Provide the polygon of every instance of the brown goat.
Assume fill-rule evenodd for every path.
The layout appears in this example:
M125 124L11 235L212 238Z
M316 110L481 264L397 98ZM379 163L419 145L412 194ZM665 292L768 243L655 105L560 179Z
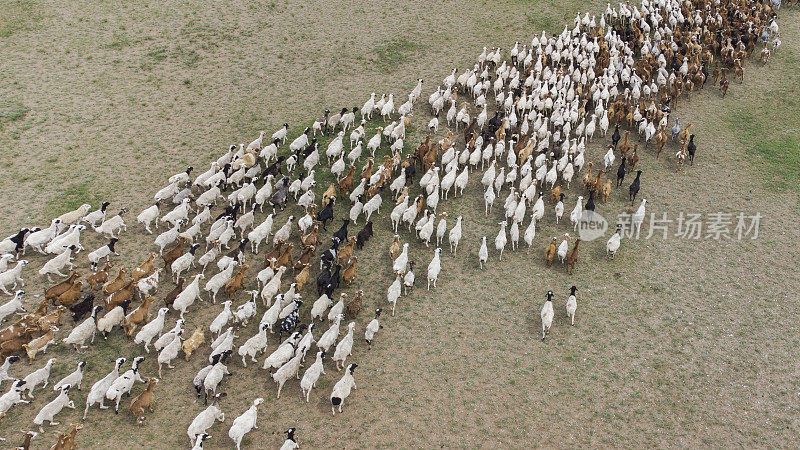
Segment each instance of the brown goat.
M45 299L53 301L60 295L71 288L74 283L81 277L81 273L77 271L73 271L67 279L49 288L45 292Z
M180 293L183 289L185 280L183 277L180 277L177 284L175 288L168 293L165 298L165 303L167 307L171 308L175 300Z
M400 235L395 235L392 243L389 248L389 252L392 259L393 260L395 260L400 253L401 247L399 236Z
M243 264L240 268L238 272L225 283L224 289L228 297L232 299L236 292L241 289L245 278L245 272L249 269L249 265Z
M354 319L356 318L358 314L361 310L363 305L363 290L359 290L353 299L348 302L346 306L347 312L350 317Z
M38 353L40 352L44 353L49 345L55 342L55 332L59 329L52 325L47 332L41 336L33 339L26 344L21 345L25 350L28 357L29 361L33 361Z
M149 320L149 310L150 306L155 299L152 295L146 295L142 303L135 309L126 315L123 321L122 325L128 338L132 337L137 325L138 325Z
M289 243L281 254L277 258L277 267L280 267L284 266L288 268L291 264L292 256L293 244Z
M132 270L130 275L132 280L137 283L141 279L151 274L154 269L154 263L153 261L156 255L155 253L150 253L147 259L141 264L137 267Z
M553 237L550 243L545 250L545 256L546 266L550 267L554 259L557 252L557 244L556 246L557 238Z
M310 277L310 263L306 263L302 268L298 274L294 277L294 281L296 284L297 291L300 291L308 281Z
M105 307L106 311L109 311L115 307L120 305L126 300L132 299L133 295L133 291L136 286L134 280L130 280L123 288L117 291L106 297L105 302Z
M118 272L114 279L105 283L102 288L102 292L107 295L109 295L123 288L126 284L125 277L126 269L121 267Z
M76 450L77 446L75 440L78 431L83 429L83 425L79 423L72 425L70 431L67 432L60 435L55 445L50 450Z
M50 329L52 325L61 326L61 316L65 313L67 309L63 306L60 305L54 310L48 314L41 317L37 320L37 325L42 332L46 331Z
M110 270L113 266L113 262L107 262L102 270L97 271L88 275L86 279L90 286L92 291L94 291L101 287L108 279L108 275Z
M61 294L55 299L55 303L58 304L68 306L72 306L74 302L81 298L82 283L79 281L77 281L66 291Z
M607 201L612 189L612 182L610 178L602 187L600 191L601 193L603 203L607 202Z
M339 264L345 263L349 261L353 254L355 243L357 239L355 236L350 236L347 240L344 245L340 247L337 253L338 260Z
M349 194L353 188L353 179L356 168L355 166L351 166L349 171L347 175L338 182L338 187L341 192Z
M319 239L319 225L315 224L310 232L301 238L301 243L304 248L312 247L316 247Z
M178 258L184 254L184 246L186 242L186 237L180 236L177 241L175 245L173 246L162 255L162 259L164 260L164 267L171 268L171 264Z
M342 277L348 287L352 284L353 281L356 276L357 268L356 270L357 257L353 256L351 260L349 265L344 269L342 273Z
M315 249L314 245L303 249L303 252L299 258L295 262L293 265L293 270L297 271L298 270L302 270L304 266L305 266L310 262L311 256L313 256Z
M565 261L567 265L569 275L573 275L574 267L578 259L578 250L581 239L579 237L575 243L573 247L567 254Z
M144 414L145 410L153 411L154 397L153 391L155 386L159 381L157 378L149 378L147 388L140 394L132 400L129 410L133 415L137 417L137 424L143 425L146 418Z
M193 333L190 338L182 343L182 348L184 352L185 356L185 360L188 361L193 352L197 350L201 344L205 342L205 337L204 332L202 327L198 327Z

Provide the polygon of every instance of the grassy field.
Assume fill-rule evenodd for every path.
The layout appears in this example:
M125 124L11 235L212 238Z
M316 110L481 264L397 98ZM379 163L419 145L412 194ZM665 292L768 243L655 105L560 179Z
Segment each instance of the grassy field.
M497 235L500 208L485 217L476 173L471 174L469 195L439 203L452 226L457 215L464 216L464 237L457 258L444 249L438 289L425 291L424 271L433 254L403 230L417 265L418 288L399 301L397 316L386 315L372 351L356 339L357 387L341 416L330 417L327 398L339 375L329 362L309 405L301 401L297 382L289 382L276 402L274 384L262 369L231 362L232 376L224 381L226 422L212 427L208 448L230 448L227 429L257 395L268 400L259 413L259 427L244 439L249 448L279 446L283 429L294 425L302 447L465 447L592 446L596 447L785 446L798 436L797 325L796 266L799 259L797 218L800 99L797 65L800 60L800 12L784 8L780 20L784 44L766 66L747 64L744 83L733 82L726 99L711 85L674 111L683 124L692 123L698 147L696 163L677 172L669 149L659 161L651 151L642 152L643 195L650 211L676 219L679 212L763 214L758 240L625 239L618 257L607 261L602 240L584 243L574 277L557 264L546 269L541 254L548 239L570 230L566 224L555 225L550 208L532 249L506 250L501 263L492 248L488 269L480 271L476 256L480 238ZM453 67L466 68L485 45L510 46L546 29L554 32L577 11L600 10L603 4L583 2L465 2L373 4L365 1L332 10L325 3L275 2L184 2L168 6L155 2L14 2L0 10L0 71L6 80L0 87L0 173L6 180L0 206L0 226L9 233L23 224L38 223L84 202L112 201L112 210L126 204L135 216L170 175L192 164L201 171L231 143L253 139L261 129L272 131L286 120L297 130L324 110L362 104L372 91L406 95L417 77L425 78L424 97ZM158 403L145 428L138 428L130 413L92 410L78 439L80 447L174 448L186 445L185 427L204 406L195 403L190 379L206 363L207 349L166 373L156 392ZM375 306L386 308L385 292L392 279L387 248L391 239L386 200L376 224L376 235L359 255L359 286L367 295L355 335L360 338ZM117 332L79 356L57 347L53 381L71 371L78 357L89 361L84 392L71 395L81 413L89 385L109 370L112 358L141 353ZM119 265L138 264L153 242L130 216L120 247ZM0 435L15 443L53 393L13 410L0 425ZM556 292L556 319L548 342L539 342L539 312L548 288ZM188 314L187 331L209 323L222 307L200 302ZM622 189L597 210L612 220L620 212L633 212ZM570 328L562 308L572 283L580 288L576 326ZM418 143L429 113L418 106L409 149ZM46 283L31 270L26 272L29 293L39 294ZM78 410L60 414L59 432L81 417ZM34 440L34 448L50 447L57 435L51 430ZM588 151L597 164L607 139L596 139ZM14 365L13 374L26 374L46 361ZM157 374L153 352L142 368L146 377ZM87 232L83 244L90 251L101 244L99 237ZM580 193L575 185L568 195L568 211ZM249 324L237 344L253 334L256 324ZM310 289L303 293L307 309L315 297ZM158 291L161 297L174 286L166 281ZM279 213L276 225L298 209ZM337 208L337 218L350 209L348 203ZM32 255L35 270L45 259Z

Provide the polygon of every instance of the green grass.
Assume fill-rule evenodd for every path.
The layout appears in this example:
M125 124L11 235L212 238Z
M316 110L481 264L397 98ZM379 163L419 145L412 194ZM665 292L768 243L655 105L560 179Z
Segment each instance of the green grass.
M5 0L0 7L0 38L7 38L19 32L32 30L41 19L41 15L36 9L34 2L29 0Z
M18 121L24 118L31 109L22 103L22 102L14 100L0 100L0 126L5 123Z
M422 50L425 46L415 42L410 41L404 38L395 38L373 48L374 57L371 63L383 73L389 73L395 70L403 63L409 60L413 54Z
M96 183L87 181L74 182L64 189L57 195L51 198L48 202L48 208L51 216L57 216L65 212L75 210L82 204L87 203L94 206L99 205L102 201L102 193L97 191Z

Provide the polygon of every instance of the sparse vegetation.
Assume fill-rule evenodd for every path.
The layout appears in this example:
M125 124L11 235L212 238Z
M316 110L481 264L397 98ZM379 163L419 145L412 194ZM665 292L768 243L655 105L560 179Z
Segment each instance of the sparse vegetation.
M472 194L441 203L451 227L457 215L464 215L464 236L456 259L445 248L437 291L426 292L419 272L416 289L401 302L371 351L358 348L352 359L359 363L358 387L344 413L332 419L326 397L338 377L335 372L319 380L310 404L301 401L297 384L286 384L279 402L266 372L232 363L233 375L224 381L226 423L215 425L208 448L226 448L230 421L260 395L267 401L259 413L259 426L242 441L245 446L279 446L281 429L296 425L301 446L423 447L478 446L512 447L785 446L797 433L797 382L792 364L800 342L787 330L800 321L800 303L792 294L795 274L775 265L775 260L796 261L800 236L792 210L773 190L798 190L800 108L797 76L800 11L786 6L780 11L784 45L765 68L746 63L744 84L733 82L725 100L711 84L673 112L698 135L697 161L677 174L672 163L641 149L647 200L655 212L701 211L760 212L765 215L761 239L747 242L679 239L626 240L614 261L608 261L601 246L588 246L572 278L557 263L551 271L543 269L541 239L565 231L551 222L551 202L533 248L504 252L502 266L492 253L486 271L479 271L476 255L479 237L497 232L496 219L483 215L483 199ZM109 211L128 206L130 231L122 236L117 265L131 269L153 243L133 220L170 175L193 165L199 172L231 144L248 141L287 122L294 137L326 108L361 106L372 91L403 97L418 76L425 78L424 92L414 111L425 108L426 97L454 66L463 71L486 44L508 47L546 29L554 33L579 10L601 11L606 2L487 2L469 10L456 2L406 2L333 9L323 3L287 1L232 6L222 19L211 5L192 1L164 9L151 2L65 2L72 24L50 16L43 1L10 1L0 7L0 35L14 46L0 61L0 99L0 174L6 181L0 205L0 231L8 235L21 224L43 226L52 217L86 203L113 202ZM185 447L185 425L204 405L195 402L190 379L207 362L202 352L168 372L156 389L156 408L141 429L127 412L91 411L78 438L79 448L106 448L110 428L119 446ZM359 257L366 303L359 324L378 306L385 308L386 287L390 282L387 215L392 203L387 193L371 240ZM51 379L70 373L77 357L87 361L86 381L105 375L115 357L143 354L118 332L85 352L50 349L59 359ZM51 393L43 394L0 422L0 432L13 446ZM537 340L538 316L547 288L556 291L554 330L544 346ZM45 448L83 412L68 410L33 445ZM576 327L569 327L563 311L570 284L581 286ZM186 329L208 324L220 307L203 302L189 318ZM408 134L405 149L414 148L425 134L425 114L419 114ZM45 77L18 55L42 46L37 56L51 73ZM624 193L615 191L603 211L628 211ZM415 246L409 257L424 269L433 251ZM41 364L23 361L11 368L14 375L25 375ZM88 232L83 243L90 252L105 240ZM43 290L40 281L31 277L29 304ZM156 374L153 352L142 368L146 376ZM317 183L323 190L333 178L322 170ZM349 201L336 205L336 219L347 213ZM80 411L86 387L72 396ZM332 136L319 137L321 158ZM368 124L367 136L383 123L379 117ZM156 294L159 302L172 286L167 281ZM578 191L574 187L565 201L569 210ZM290 210L279 212L276 224L285 222ZM125 29L113 24L115 16L125 19Z

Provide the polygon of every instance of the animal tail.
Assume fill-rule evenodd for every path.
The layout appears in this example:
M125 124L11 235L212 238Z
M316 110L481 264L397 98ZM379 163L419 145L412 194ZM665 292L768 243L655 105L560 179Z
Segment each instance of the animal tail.
M333 406L337 406L341 404L342 403L342 399L338 397L332 397L331 400L331 402Z

